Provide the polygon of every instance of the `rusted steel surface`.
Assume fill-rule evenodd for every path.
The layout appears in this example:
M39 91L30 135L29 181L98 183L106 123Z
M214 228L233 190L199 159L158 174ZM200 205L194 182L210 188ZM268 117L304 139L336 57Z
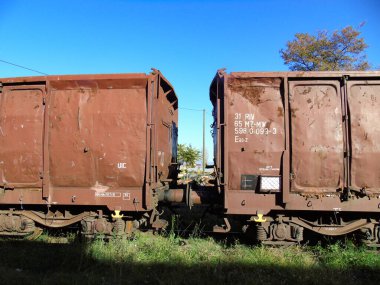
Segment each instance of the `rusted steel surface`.
M378 162L380 154L379 120L380 72L253 72L229 73L219 70L210 87L210 98L213 105L214 122L213 127L215 166L218 175L217 184L224 198L224 207L229 214L248 214L267 213L273 210L363 211L378 212L380 203L380 171Z
M336 189L343 188L343 164L344 155L343 150L343 127L341 105L341 99L339 93L340 88L339 81L321 80L310 80L308 81L301 81L289 82L289 89L291 120L291 145L292 149L291 162L291 172L293 177L291 191L298 192L309 192L313 193L326 192L336 192Z
M42 141L44 108L42 100L45 91L43 85L35 85L33 86L4 86L0 98L0 180L0 187L9 188L22 187L42 187L40 176L43 170L42 163L43 139Z
M228 128L228 137L234 140L229 139L229 153L230 157L228 163L230 171L228 177L229 184L228 185L229 189L234 190L249 188L249 177L241 178L243 174L255 173L265 175L278 176L280 172L280 165L282 153L284 149L284 116L283 107L280 90L280 79L276 78L266 78L262 79L231 77L227 84L228 90L226 93L229 99L228 105L228 126L233 122L233 127Z
M146 149L145 140L146 116L146 80L136 81L132 86L128 86L128 81L121 81L111 85L114 88L101 89L101 85L97 81L93 81L72 90L60 82L59 87L52 83L49 104L50 109L49 116L49 149L50 187L54 188L67 187L88 187L99 194L112 188L117 189L124 187L142 187L144 182L144 173ZM71 80L68 84L74 84Z
M173 178L172 163L176 161L176 128L178 124L177 113L177 98L173 88L157 69L150 74L75 75L0 79L2 86L0 97L0 191L0 203L7 204L102 205L112 210L138 211L151 209L152 190Z
M380 193L380 123L380 91L380 81L355 80L348 82L348 104L356 107L350 108L351 124L351 139L352 143L351 148L352 155L351 164L351 184L353 188L362 189L369 193Z

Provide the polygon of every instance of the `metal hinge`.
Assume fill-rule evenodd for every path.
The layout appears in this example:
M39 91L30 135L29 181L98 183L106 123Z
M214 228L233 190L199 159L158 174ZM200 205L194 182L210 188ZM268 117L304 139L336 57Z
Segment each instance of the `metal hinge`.
M292 180L294 180L296 176L295 174L291 172L289 175L289 179Z

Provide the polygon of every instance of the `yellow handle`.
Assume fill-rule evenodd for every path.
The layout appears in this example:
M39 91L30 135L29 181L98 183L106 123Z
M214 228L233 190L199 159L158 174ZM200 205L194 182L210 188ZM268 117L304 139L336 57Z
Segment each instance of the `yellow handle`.
M120 210L115 210L115 215L113 214L111 214L112 218L116 219L120 219L123 218L124 215L122 215L124 214L120 215Z
M257 222L266 222L266 219L263 219L263 214L258 214L258 216L257 214L258 218L254 218L254 221Z

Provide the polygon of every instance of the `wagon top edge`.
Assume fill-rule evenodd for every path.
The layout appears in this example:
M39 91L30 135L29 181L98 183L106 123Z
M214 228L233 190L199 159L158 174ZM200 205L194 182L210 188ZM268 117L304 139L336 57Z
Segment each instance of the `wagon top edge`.
M160 71L156 69L152 69L153 71L147 74L145 73L121 73L99 74L79 74L57 75L36 76L14 77L4 78L0 78L0 82L4 84L21 83L26 83L48 81L67 81L74 80L72 81L78 80L76 81L85 80L87 81L92 80L120 80L127 79L125 80L132 79L146 79L151 78L158 75L172 87L168 80L164 77Z
M380 77L380 71L319 71L282 71L268 72L264 71L244 72L231 72L229 73L224 70L226 69L221 69L217 71L216 77L224 77L229 76L245 78L244 77L250 78L248 77L277 77L282 78L286 77L291 78L321 78L326 77L335 78L344 76L355 77Z

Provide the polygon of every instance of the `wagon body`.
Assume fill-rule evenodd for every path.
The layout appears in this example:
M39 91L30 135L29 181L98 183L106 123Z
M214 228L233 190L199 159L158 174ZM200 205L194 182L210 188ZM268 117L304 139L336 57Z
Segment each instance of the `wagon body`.
M176 165L177 125L177 98L173 88L159 71L155 70L150 74L74 75L0 79L0 203L3 208L12 205L18 209L29 205L82 206L106 207L110 210L129 211L147 211L155 208L154 191L174 178Z
M217 173L217 185L223 196L225 212L229 214L265 215L273 211L289 212L294 211L302 212L321 211L362 213L366 212L379 213L380 203L380 105L380 72L248 72L226 73L221 69L216 75L210 87L210 98L214 108L213 114L214 118L213 131L215 166Z

